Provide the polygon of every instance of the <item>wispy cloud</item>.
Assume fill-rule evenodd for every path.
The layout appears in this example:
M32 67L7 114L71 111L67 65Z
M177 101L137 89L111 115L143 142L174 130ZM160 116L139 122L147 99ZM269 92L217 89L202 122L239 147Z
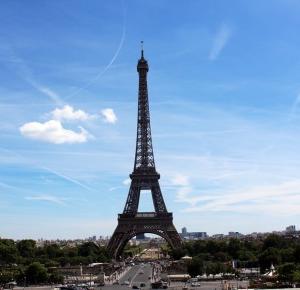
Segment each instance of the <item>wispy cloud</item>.
M193 189L191 185L190 178L186 175L181 173L177 173L171 177L170 180L170 184L175 187L177 191L176 193L176 197L175 201L178 202L182 203L186 203L193 207L197 205L198 202L200 197L196 197L191 195L193 191Z
M65 205L65 203L66 199L64 198L59 197L52 195L35 195L33 196L29 196L25 197L26 200L39 201L44 201L61 205Z
M220 54L225 47L229 40L232 34L232 29L226 24L222 24L214 37L213 42L209 55L209 59L213 61L217 59Z
M283 182L279 184L264 185L260 186L246 188L240 191L228 191L220 193L207 195L189 196L190 192L184 192L179 195L177 201L190 204L190 206L183 211L187 212L220 212L224 211L231 212L252 213L261 211L276 215L280 214L285 215L292 215L298 212L290 209L300 209L300 181L297 179ZM191 199L195 202L190 202Z
M171 183L176 186L188 186L189 184L189 180L188 176L181 174L178 173L174 175L171 179Z

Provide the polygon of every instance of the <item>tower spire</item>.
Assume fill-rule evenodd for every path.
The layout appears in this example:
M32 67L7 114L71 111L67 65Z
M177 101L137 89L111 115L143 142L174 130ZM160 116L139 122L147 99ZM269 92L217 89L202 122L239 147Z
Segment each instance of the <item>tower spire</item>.
M144 58L144 48L143 50L144 45L144 41L141 41L141 58Z

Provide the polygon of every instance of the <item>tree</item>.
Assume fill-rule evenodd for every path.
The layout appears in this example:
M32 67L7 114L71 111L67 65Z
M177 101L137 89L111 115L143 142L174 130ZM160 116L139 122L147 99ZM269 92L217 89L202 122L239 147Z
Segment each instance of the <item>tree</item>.
M59 246L55 244L49 244L51 245L46 245L44 249L46 253L50 260L51 259L52 259L62 256L63 254Z
M233 239L230 239L228 246L228 252L231 256L233 259L237 259L239 255L239 251L241 250L241 244L240 240L232 238Z
M78 254L81 256L87 257L90 256L94 256L94 257L98 255L99 251L99 246L92 242L87 242L79 246L78 250Z
M47 270L43 265L38 262L32 262L27 268L25 272L26 279L29 284L39 284L47 282L48 278L48 275Z
M15 244L13 240L7 239L0 239L0 264L2 264L2 265L15 263L18 261L19 257L18 251Z
M294 255L293 255L296 262L299 263L300 263L300 246L298 243L294 249Z
M210 262L208 264L207 262L206 269L206 274L209 275L211 274L214 275L221 273L224 273L225 272L225 268L224 264L217 262L218 263Z
M281 281L285 281L290 282L293 280L293 275L296 269L296 265L293 263L287 263L280 265L277 269L278 275L279 273L279 278Z
M220 247L217 241L209 240L206 245L206 251L211 254L214 254L220 251Z
M295 260L295 258L294 253L295 255L295 250L293 248L289 247L290 248L282 249L280 250L281 260L284 263L294 262Z
M300 270L297 270L293 272L293 278L292 276L293 282L299 283L300 281Z
M280 249L286 247L286 240L282 237L278 235L274 234L270 234L264 241L263 246L263 250L265 250L269 248L275 248Z
M280 264L280 259L281 259L279 250L276 248L269 248L262 252L262 253L259 257L259 262L261 270L261 272L263 272L267 269L270 268L271 264L276 265Z
M256 259L255 255L250 251L246 249L241 249L243 250L238 251L237 256L238 254L238 259L241 261L255 261Z
M48 281L49 283L58 284L62 284L64 281L64 277L58 273L56 272L52 273L49 276Z
M203 265L203 261L197 257L196 257L188 264L187 269L189 274L193 277L197 276L198 275L202 275L203 273L204 268Z
M186 252L185 249L181 248L175 248L177 249L172 249L170 253L171 257L175 260L178 260L184 256L185 256Z
M25 239L27 240L22 240L18 242L17 243L17 247L19 252L22 257L29 258L33 258L35 254L36 247L36 243L35 241L30 239Z
M0 272L0 285L3 289L5 285L5 284L14 280L14 273L12 271L6 270L4 270Z

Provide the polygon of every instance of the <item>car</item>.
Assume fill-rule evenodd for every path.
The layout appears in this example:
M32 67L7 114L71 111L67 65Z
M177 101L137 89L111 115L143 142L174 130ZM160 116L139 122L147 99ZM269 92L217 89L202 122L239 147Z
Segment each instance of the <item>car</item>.
M191 287L200 287L200 285L201 287L200 282L192 282L191 285Z
M123 285L129 286L130 284L131 283L127 280L123 282L120 284Z
M133 289L140 289L137 285L133 285L132 288Z
M151 283L151 288L153 289L157 289L162 288L163 284L162 281L159 281Z
M146 284L144 283L140 283L140 286L141 288L146 286Z

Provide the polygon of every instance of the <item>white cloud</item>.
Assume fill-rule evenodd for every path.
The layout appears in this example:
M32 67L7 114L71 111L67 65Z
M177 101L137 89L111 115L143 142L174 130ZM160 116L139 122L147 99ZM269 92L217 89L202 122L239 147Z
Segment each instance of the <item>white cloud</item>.
M113 124L116 123L117 119L117 117L114 112L113 109L109 108L107 108L102 110L101 109L101 113L103 117L104 121L104 122Z
M64 198L60 198L52 195L37 195L33 196L29 196L25 197L26 200L43 201L59 204L63 205L65 201L65 199Z
M129 178L126 179L122 182L124 186L125 185L129 185L131 183L131 179Z
M82 110L75 110L72 106L68 105L65 105L65 106L61 108L57 108L51 112L52 116L55 120L60 120L60 121L64 120L75 121L85 121L94 118L95 116L89 114Z
M60 121L56 120L50 120L44 123L36 122L32 122L26 123L20 127L20 131L23 136L33 139L47 142L56 144L71 143L83 143L87 141L92 136L83 128L79 126L80 132L76 132L71 130L65 129L62 125Z
M228 42L232 34L232 30L231 29L228 25L224 24L222 24L215 36L214 38L212 47L210 51L209 58L211 60L216 60L221 52L224 48Z

